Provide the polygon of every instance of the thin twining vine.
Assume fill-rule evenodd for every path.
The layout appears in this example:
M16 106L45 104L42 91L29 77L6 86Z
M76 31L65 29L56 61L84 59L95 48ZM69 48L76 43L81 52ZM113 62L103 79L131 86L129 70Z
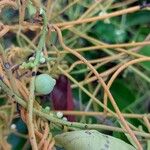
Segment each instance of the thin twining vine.
M41 110L34 108L33 107L33 112L40 117L44 118L56 124L60 124L64 126L72 127L82 129L93 129L102 130L100 129L107 130L114 131L114 130L118 132L127 132L126 130L116 127L109 126L105 125L95 124L88 124L73 122L65 121L54 116L53 113L55 112L51 112L47 113L43 112L42 107ZM27 108L27 104L24 100L19 97L12 91L6 86L2 80L0 80L0 84L5 92L11 97L13 97L14 100L23 107L26 108ZM150 136L148 133L141 132L137 131L132 131L137 135L142 136L146 138L149 138Z
M131 7L123 10L120 10L110 13L100 16L95 17L87 18L80 20L73 21L64 23L58 23L54 24L57 25L59 27L65 27L68 28L69 26L72 27L74 25L85 23L92 22L105 19L118 16L125 14L132 13L140 10L140 6L133 6L135 7ZM38 29L42 26L36 24L26 23L25 25L21 25L21 26L23 30L30 29L30 28L33 29ZM6 26L8 27L10 31L13 30L17 30L19 25L10 25ZM64 29L66 28L62 28Z
M109 90L110 86L121 71L132 64L144 61L150 61L149 57L144 56L133 52L134 51L127 51L120 47L125 47L142 46L149 45L149 41L139 42L124 44L114 44L106 45L100 44L96 46L76 49L71 49L64 44L63 40L60 29L61 30L68 28L73 27L74 25L78 25L82 23L86 23L104 19L138 11L141 8L138 6L128 8L124 10L115 11L114 13L110 13L102 16L94 17L90 17L93 15L88 14L96 5L96 3L91 6L87 10L79 19L74 21L61 23L57 23L53 25L49 25L50 28L54 28L58 34L59 40L61 45L63 49L59 54L65 54L70 53L78 57L80 61L76 61L68 70L64 70L60 65L56 66L58 70L69 78L74 83L84 92L95 102L104 108L108 112L110 112L105 115L110 116L114 116L117 120L121 120L124 126L123 128L113 127L105 125L93 124L85 124L74 122L65 121L61 119L58 119L54 114L57 112L51 112L45 113L42 107L37 108L36 105L33 105L35 101L34 84L35 77L37 70L41 72L42 74L43 70L37 69L41 66L39 63L41 52L44 51L47 57L46 62L53 60L47 56L49 55L58 53L54 51L47 52L45 45L47 31L47 27L50 16L44 9L41 9L41 13L44 21L41 33L37 35L35 41L30 41L25 35L18 31L18 35L22 37L30 44L29 47L35 50L35 60L31 62L25 62L21 65L19 69L31 69L34 74L31 78L29 90L25 87L21 81L15 78L9 69L3 68L6 70L0 69L1 76L0 80L0 84L9 97L9 100L16 100L17 103L21 105L19 110L26 112L24 118L29 130L29 135L32 147L35 149L42 147L44 139L47 137L49 139L44 143L44 147L48 147L45 149L50 149L54 146L54 141L52 141L52 145L50 147L50 137L48 137L48 132L50 132L47 122L42 123L43 119L40 124L44 124L44 133L40 133L39 131L35 129L38 126L35 117L39 116L39 118L46 119L56 124L56 125L60 124L67 127L71 129L75 128L78 129L96 129L101 130L101 129L113 131L124 132L129 133L137 145L140 150L141 146L137 139L135 135L142 136L149 139L149 134L142 131L136 131L136 128L127 122L124 118L130 114L122 114L119 109L114 100ZM140 58L128 62L124 65L120 64L109 70L110 74L107 72L103 72L103 74L99 74L96 70L99 65L97 64L101 60L87 60L78 53L81 52L100 49L106 49L108 48L112 49L115 48L121 48L115 50L121 53L116 54L116 59L121 59L129 55ZM103 86L105 92L104 99L104 104L97 99L95 95L92 94L82 86L82 82L77 82L69 73L76 65L83 63L89 67L87 70L90 71L86 78L87 79L93 81L98 79L100 84ZM37 24L32 24L28 23L24 24L24 15L19 17L19 25L2 25L2 29L0 32L0 37L3 36L10 31L18 30L18 28L25 29L32 29L35 31L41 28L41 25ZM149 131L149 123L148 121L149 115L140 115L136 114L132 117L143 119ZM104 75L109 75L114 73L107 86L104 81L101 77ZM107 97L109 97L116 111L116 112L111 111L107 106ZM5 58L6 54L2 54L2 65L8 64ZM111 60L111 57L109 57L105 61L103 60L100 65L102 65L113 60L113 55ZM0 6L6 4L12 5L17 3L10 4L8 0L4 1L3 0L0 2ZM40 5L37 1L33 0L32 1L35 5L39 11ZM76 0L63 10L64 11L79 1ZM38 38L40 39L37 47L33 44ZM92 41L97 42L86 36L82 35L80 37L84 37ZM85 115L94 115L94 113L89 112L85 112ZM46 9L48 10L50 7L50 1L48 1L48 5ZM72 111L72 114L76 115L80 113ZM94 73L93 80L89 77ZM21 8L19 10L20 15L22 15ZM26 7L23 3L20 7ZM66 114L70 112L71 114L71 110L67 112L63 112ZM41 139L39 143L37 142L38 138ZM86 16L91 18L83 18ZM96 63L95 67L93 65L90 65ZM109 8L117 7L112 5L113 6ZM8 80L12 77L13 80ZM100 113L104 115L103 111ZM24 116L22 112L21 117ZM44 65L48 67L45 63ZM62 12L59 12L57 15ZM50 69L47 70L50 72ZM6 78L5 76L6 71Z
M120 73L122 71L129 66L140 62L146 61L150 61L150 58L148 57L146 58L141 58L129 61L130 62L127 62L123 65L114 73L110 79L107 84L107 87L110 88L113 83L113 82L117 77ZM107 94L105 91L104 96L104 105L108 106L107 105ZM107 111L105 110L104 110L105 112Z
M142 149L141 145L132 131L125 120L120 111L115 101L107 87L107 86L103 80L99 75L97 71L95 69L83 56L69 48L65 45L62 38L61 31L57 26L54 26L54 27L56 30L58 34L59 41L64 49L68 51L77 57L85 63L93 72L97 78L107 94L110 99L111 102L116 112L119 117L120 121L121 121L125 128L128 132L136 144L139 149Z
M35 92L34 94L35 88L35 77L34 75L31 79L30 84L30 91L28 105L27 109L28 111L28 121L27 119L29 134L30 140L32 144L31 144L33 149L38 149L37 143L36 141L36 137L34 131L34 124L32 123L33 117L33 105L35 97ZM41 53L42 51L45 47L45 42L47 30L47 25L48 23L45 11L43 8L40 8L40 13L43 17L43 28L41 33L41 37L40 38L39 43L36 50L35 59L32 65L32 61L31 63L25 64L25 66L26 68L26 65L30 65L28 66L33 67L33 72L35 72L36 73L39 62L41 57Z

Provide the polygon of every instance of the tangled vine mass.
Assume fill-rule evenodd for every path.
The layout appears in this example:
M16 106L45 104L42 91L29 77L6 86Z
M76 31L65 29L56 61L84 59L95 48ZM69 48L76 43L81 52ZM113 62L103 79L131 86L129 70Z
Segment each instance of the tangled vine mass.
M139 150L150 148L149 140L150 138L150 115L148 111L138 112L138 108L143 104L145 98L138 100L131 100L135 98L131 97L130 92L123 92L127 89L122 85L131 85L131 91L138 93L136 97L143 97L149 95L150 71L150 52L150 36L148 28L150 22L147 16L149 13L149 6L148 1L140 2L136 0L105 0L66 0L62 1L52 0L0 0L0 149L20 149L13 142L14 135L18 141L22 139L21 149L48 150L56 150L60 143L64 143L63 132L71 133L68 140L73 136L78 135L73 140L83 136L86 133L95 135L99 131L121 139ZM109 147L109 139L113 143L113 138L105 136L106 140L105 147ZM133 18L134 14L137 17L141 15L143 18ZM69 141L66 149L70 149ZM122 91L125 96L125 98L120 94ZM141 39L137 38L139 34ZM24 132L21 128L25 128Z

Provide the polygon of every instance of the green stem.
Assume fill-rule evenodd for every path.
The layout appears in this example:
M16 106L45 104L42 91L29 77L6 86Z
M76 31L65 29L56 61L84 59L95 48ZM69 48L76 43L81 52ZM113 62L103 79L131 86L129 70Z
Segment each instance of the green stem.
M39 63L39 62L41 55L42 50L45 48L45 43L47 30L47 26L48 22L45 11L42 9L41 8L42 12L41 13L43 17L43 27L42 34L40 38L38 46L36 50L35 62L34 63L36 67Z
M38 148L35 135L34 131L33 116L33 105L35 97L34 95L35 85L35 77L32 77L30 84L30 93L27 107L28 115L27 122L28 120L28 124L27 128L28 126L29 136L30 134L29 138L30 136L30 141L32 145L32 148L36 150L38 150Z

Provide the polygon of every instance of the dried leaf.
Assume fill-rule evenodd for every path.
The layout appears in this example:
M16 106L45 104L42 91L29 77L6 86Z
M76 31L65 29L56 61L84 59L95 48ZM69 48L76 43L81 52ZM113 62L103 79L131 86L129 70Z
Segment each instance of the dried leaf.
M74 108L74 104L73 99L72 92L71 88L70 83L67 77L63 75L60 75L58 79L56 80L56 84L52 92L51 93L51 97L54 109L57 110L73 110ZM75 117L73 116L69 116L71 115L67 116L68 120L71 121L75 121Z

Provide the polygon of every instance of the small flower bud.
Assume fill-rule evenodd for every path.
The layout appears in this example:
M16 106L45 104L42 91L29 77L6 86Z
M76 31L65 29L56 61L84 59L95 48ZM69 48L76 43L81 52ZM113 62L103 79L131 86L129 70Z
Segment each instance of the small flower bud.
M46 59L43 57L40 58L40 63L42 63L42 64L46 62Z
M10 128L13 130L17 129L16 128L16 124L12 124Z
M62 118L63 117L63 113L61 112L57 112L57 114L56 114L58 118Z

